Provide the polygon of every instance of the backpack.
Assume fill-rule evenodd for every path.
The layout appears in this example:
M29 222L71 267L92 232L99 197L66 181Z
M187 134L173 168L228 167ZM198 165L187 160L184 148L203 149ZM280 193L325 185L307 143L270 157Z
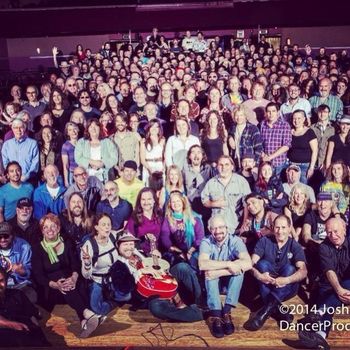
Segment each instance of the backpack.
M110 254L110 256L113 264L114 261L112 259L112 254L116 248L116 241L117 241L116 237L112 234L109 236L112 242L114 247L111 249L101 254L99 254L99 249L97 241L91 236L90 235L86 235L82 240L81 245L82 247L86 241L89 241L91 243L93 255L92 253L92 266L93 264L94 266L98 259L99 258L105 255Z

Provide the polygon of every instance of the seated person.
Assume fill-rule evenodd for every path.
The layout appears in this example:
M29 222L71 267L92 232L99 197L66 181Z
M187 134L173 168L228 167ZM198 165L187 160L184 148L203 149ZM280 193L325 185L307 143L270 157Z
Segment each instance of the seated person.
M207 238L203 239L200 245L199 264L199 269L205 273L205 286L207 294L207 303L209 310L209 323L211 331L214 337L220 338L233 333L234 329L231 316L231 309L237 305L243 281L244 272L252 268L251 260L245 245L240 238L229 233L225 219L222 215L218 214L211 217L209 221L209 230L212 234ZM221 281L227 286L227 294L225 300L224 306L222 306L220 298L220 290L219 286Z
M155 247L158 247L158 242L161 230L162 220L162 211L158 206L158 202L155 193L152 189L145 187L139 193L137 199L135 208L125 227L125 229L136 237L140 239L139 250L143 252L144 255L148 256L151 252L151 248L152 242Z
M32 286L31 278L32 268L31 260L32 256L32 250L29 244L23 239L15 236L11 225L7 222L0 223L0 265L6 268L8 274L7 283L7 287L10 288L22 289L31 302L36 302L37 296L35 291Z
M194 269L198 269L198 251L200 243L204 236L204 229L203 224L199 216L193 212L187 198L180 191L174 191L170 193L170 197L166 208L164 220L162 225L160 238L162 250L164 251L164 258L169 261L170 265L172 266L179 262L188 262Z
M305 220L306 215L308 214L311 209L310 204L309 192L305 184L301 183L293 185L289 199L289 204L284 209L284 214L289 217L292 223L292 235L295 240L298 241L301 234L302 230Z
M253 253L254 248L257 241L262 237L271 234L273 231L273 222L277 214L272 212L268 210L264 198L258 194L252 193L247 195L245 199L246 207L248 214L247 218L243 223L240 229L240 236L247 246L248 252Z
M285 193L289 196L291 195L292 188L296 185L300 183L301 171L300 167L299 166L295 164L290 164L286 170L287 183L283 183L283 188ZM316 202L315 194L313 189L311 186L304 184L304 185L307 190L309 199L311 204L315 204Z
M0 266L0 331L1 347L15 347L20 348L29 346L32 347L42 347L51 346L41 329L38 325L37 320L40 317L38 309L32 304L22 291L15 289L8 289L7 286L8 275L3 267Z
M39 304L51 312L56 304L67 304L75 310L81 322L81 329L80 338L87 338L98 326L104 319L101 315L98 315L89 309L90 307L87 292L84 284L79 275L79 271L80 267L72 245L69 240L63 241L60 235L60 221L56 215L49 213L41 218L40 223L40 228L43 235L42 241L33 248L33 256L32 261L34 278L38 288L39 300Z
M103 213L108 214L112 221L112 229L116 231L122 229L127 221L130 217L132 212L132 205L126 200L121 198L119 194L119 188L116 182L107 181L104 188L106 199L98 203L96 211L97 214L101 214Z
M304 252L300 244L296 242L291 236L291 221L286 215L278 215L274 221L274 235L262 237L256 244L252 257L254 277L258 280L263 306L248 323L249 330L255 331L261 328L270 316L274 315L279 319L287 316L279 312L279 306L285 301L290 299L296 295L299 287L299 282L306 278L307 274L306 263Z

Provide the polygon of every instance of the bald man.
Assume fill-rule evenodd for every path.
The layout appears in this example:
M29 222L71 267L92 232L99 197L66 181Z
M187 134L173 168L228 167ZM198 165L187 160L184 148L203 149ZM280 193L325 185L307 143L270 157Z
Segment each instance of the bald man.
M318 349L330 349L326 339L332 327L333 315L329 312L333 309L342 311L342 306L347 305L350 311L350 237L346 235L346 223L340 218L330 218L326 224L326 230L327 236L323 243L320 244L320 269L322 274L317 294L317 309L316 313L309 313L302 321L303 324L308 324L308 327L303 327L299 332L299 338L304 347ZM309 327L312 323L313 327ZM304 328L310 329L308 331Z

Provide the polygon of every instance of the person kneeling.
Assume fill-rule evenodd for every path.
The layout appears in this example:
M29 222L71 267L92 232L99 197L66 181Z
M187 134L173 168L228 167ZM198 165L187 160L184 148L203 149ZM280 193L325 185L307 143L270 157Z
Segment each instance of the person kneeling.
M304 253L301 245L294 240L291 236L291 221L286 215L280 215L275 218L273 228L273 235L263 237L257 242L252 257L253 267L252 271L259 284L260 292L264 305L248 323L248 329L254 331L260 329L271 315L281 320L286 318L287 322L290 315L284 315L279 312L279 308L280 304L296 295L299 287L299 282L306 278L307 272Z

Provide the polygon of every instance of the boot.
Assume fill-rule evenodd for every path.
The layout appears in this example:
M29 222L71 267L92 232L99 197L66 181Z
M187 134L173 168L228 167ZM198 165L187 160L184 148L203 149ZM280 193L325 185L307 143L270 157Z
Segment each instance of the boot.
M224 332L222 319L219 317L210 316L208 319L209 327L213 336L217 338L221 338L224 337L225 333Z
M232 321L232 318L230 313L226 313L225 315L224 313L222 319L224 332L226 335L230 335L234 333L235 329L234 325Z
M268 299L266 304L260 309L250 321L249 324L249 330L253 331L257 331L258 330L263 326L266 321L272 314L278 306L280 304L278 300L276 299L271 295L270 295Z

